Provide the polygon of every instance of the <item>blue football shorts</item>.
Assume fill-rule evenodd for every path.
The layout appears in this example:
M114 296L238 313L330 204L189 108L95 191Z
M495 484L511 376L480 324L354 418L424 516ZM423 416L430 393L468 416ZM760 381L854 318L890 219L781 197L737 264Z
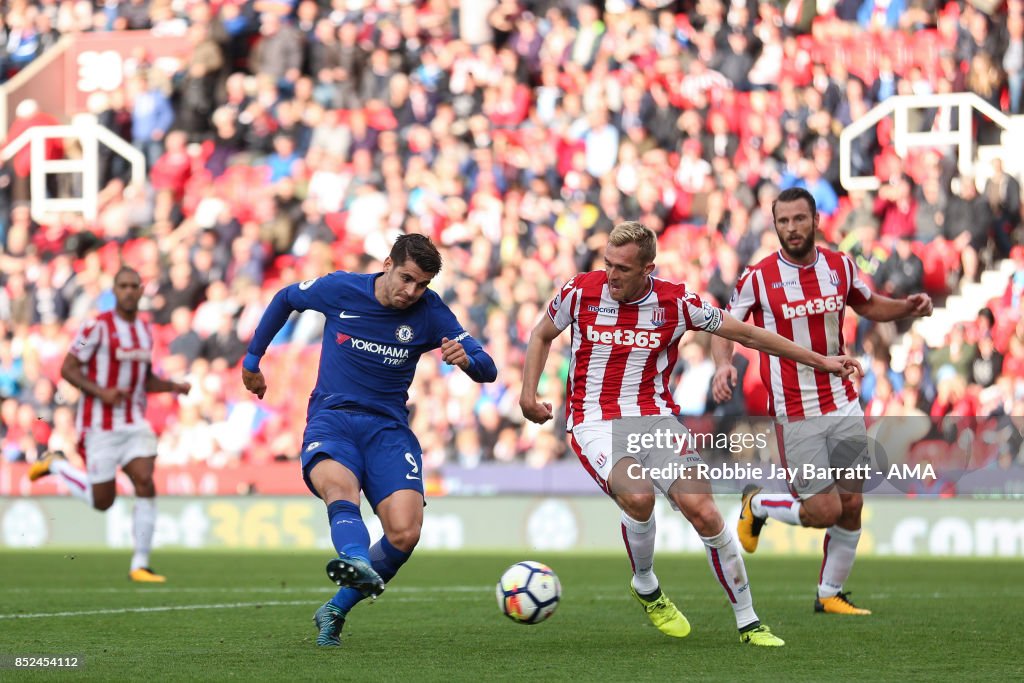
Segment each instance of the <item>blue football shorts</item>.
M304 433L301 458L303 479L310 491L319 496L312 485L309 475L314 465L324 459L337 461L354 473L366 498L373 508L395 491L409 489L423 493L422 464L422 449L416 437L406 424L381 415L342 409L324 409L316 413L308 423Z

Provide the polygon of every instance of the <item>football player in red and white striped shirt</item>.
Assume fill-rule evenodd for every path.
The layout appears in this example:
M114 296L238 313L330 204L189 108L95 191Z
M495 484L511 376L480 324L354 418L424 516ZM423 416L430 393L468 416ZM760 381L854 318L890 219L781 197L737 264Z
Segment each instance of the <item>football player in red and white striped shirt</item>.
M815 236L819 218L813 197L803 188L783 190L773 204L775 226L782 249L751 267L741 277L727 309L740 320L752 316L754 325L778 333L804 347L827 355L844 353L843 320L848 304L859 315L878 322L931 315L932 303L927 294L915 294L901 301L872 293L859 276L856 266L847 255L815 246ZM769 392L769 410L777 419L777 435L784 466L801 471L806 463L818 468L853 467L867 462L867 434L857 392L850 378L842 379L761 353L761 378ZM815 603L818 612L868 616L871 611L855 607L841 589L851 570L860 536L863 499L860 482L844 480L840 491L832 478L806 479L799 475L789 483L793 494L764 494L755 484L745 488L738 529L740 541L749 553L756 549L760 532L768 516L793 525L828 529L824 541L824 554ZM711 351L718 367L712 385L713 398L720 402L730 399L738 375L732 364L733 346L727 339L713 339Z
M80 452L87 465L87 473L77 470L59 453L48 453L30 468L29 476L32 481L48 474L59 476L74 495L100 511L110 509L116 497L115 471L119 465L134 484L136 495L133 516L134 551L129 576L133 581L162 582L166 580L148 567L156 516L153 473L157 442L155 434L145 418L146 394L161 392L188 393L191 385L161 379L152 372L151 362L153 338L149 325L138 317L138 303L142 293L140 274L128 267L121 267L114 279L115 309L87 320L77 334L61 368L61 377L82 392L77 417Z
M569 441L586 470L622 510L622 534L633 569L631 591L661 632L683 638L691 631L688 621L662 592L653 570L655 486L687 517L704 542L710 566L733 608L742 643L775 647L785 644L760 622L754 610L744 565L738 546L712 499L710 482L696 474L703 461L691 446L668 385L678 354L678 343L686 330L702 330L845 377L860 369L855 360L845 357L827 358L770 332L739 322L680 285L652 277L657 242L654 233L638 222L627 222L614 227L605 252L605 270L577 275L561 289L532 333L527 352L520 404L525 417L539 424L552 418L551 404L538 401L537 386L553 340L568 327L572 328L571 361L567 386ZM661 438L660 446L643 440Z

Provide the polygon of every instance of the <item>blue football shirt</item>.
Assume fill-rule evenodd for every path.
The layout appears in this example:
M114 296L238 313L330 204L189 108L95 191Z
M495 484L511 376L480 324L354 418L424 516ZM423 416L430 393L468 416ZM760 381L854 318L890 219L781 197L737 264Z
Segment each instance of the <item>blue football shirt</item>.
M324 314L326 318L317 382L311 395L307 413L307 421L320 410L349 406L408 421L408 393L420 355L440 347L444 338L461 342L470 360L467 374L477 382L492 382L497 376L493 361L477 341L467 333L437 293L428 289L416 303L407 309L383 307L374 294L374 284L381 273L359 274L337 271L326 276L290 285L279 291L263 316L253 335L245 365L253 371L253 358L261 357L292 311L315 310Z

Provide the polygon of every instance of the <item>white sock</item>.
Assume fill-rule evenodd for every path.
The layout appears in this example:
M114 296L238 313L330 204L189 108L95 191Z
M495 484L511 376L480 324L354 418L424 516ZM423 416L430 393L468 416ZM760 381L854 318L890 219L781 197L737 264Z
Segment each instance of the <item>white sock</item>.
M801 504L799 500L788 494L757 494L752 498L751 509L754 515L761 518L768 517L795 526L802 526L799 515Z
M156 509L155 498L140 498L136 497L133 512L133 534L135 545L131 565L131 570L149 566L149 560L156 519Z
M648 594L654 592L659 586L658 580L653 571L653 566L656 530L655 518L653 513L647 521L639 522L622 511L621 520L621 527L624 541L634 574L632 584L635 590L641 594Z
M92 488L85 473L75 468L65 460L58 458L53 458L49 468L51 474L56 476L64 482L71 495L83 501L91 507L92 503Z
M725 526L720 533L713 537L700 537L705 545L708 559L713 574L722 586L733 608L738 628L742 628L758 620L752 604L752 596L743 560L737 543L729 527Z
M826 531L823 544L823 560L819 578L818 597L831 597L841 592L844 582L848 578L854 562L857 547L861 534L861 529L850 531L834 525Z

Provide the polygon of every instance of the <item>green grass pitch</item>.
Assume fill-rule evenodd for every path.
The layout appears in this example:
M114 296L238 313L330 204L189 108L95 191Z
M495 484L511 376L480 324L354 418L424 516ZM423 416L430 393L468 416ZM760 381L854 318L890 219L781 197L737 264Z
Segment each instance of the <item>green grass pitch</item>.
M0 671L2 680L294 680L409 681L432 680L724 681L805 680L1020 680L1024 673L1020 649L1022 564L1008 561L895 559L860 558L849 583L854 601L875 611L869 618L816 615L811 611L818 559L747 557L756 606L763 621L788 642L784 649L763 649L740 645L729 606L702 556L660 555L656 567L663 586L692 622L693 634L679 641L656 632L627 592L628 561L622 556L539 553L524 555L416 554L377 603L357 606L345 627L342 648L316 649L311 613L333 593L323 571L326 554L159 551L154 564L171 579L163 586L130 584L126 578L127 554L102 551L5 551L0 562L0 655L82 655L86 666L79 670ZM520 626L500 616L493 587L504 567L521 558L550 563L563 581L563 602L548 623Z

